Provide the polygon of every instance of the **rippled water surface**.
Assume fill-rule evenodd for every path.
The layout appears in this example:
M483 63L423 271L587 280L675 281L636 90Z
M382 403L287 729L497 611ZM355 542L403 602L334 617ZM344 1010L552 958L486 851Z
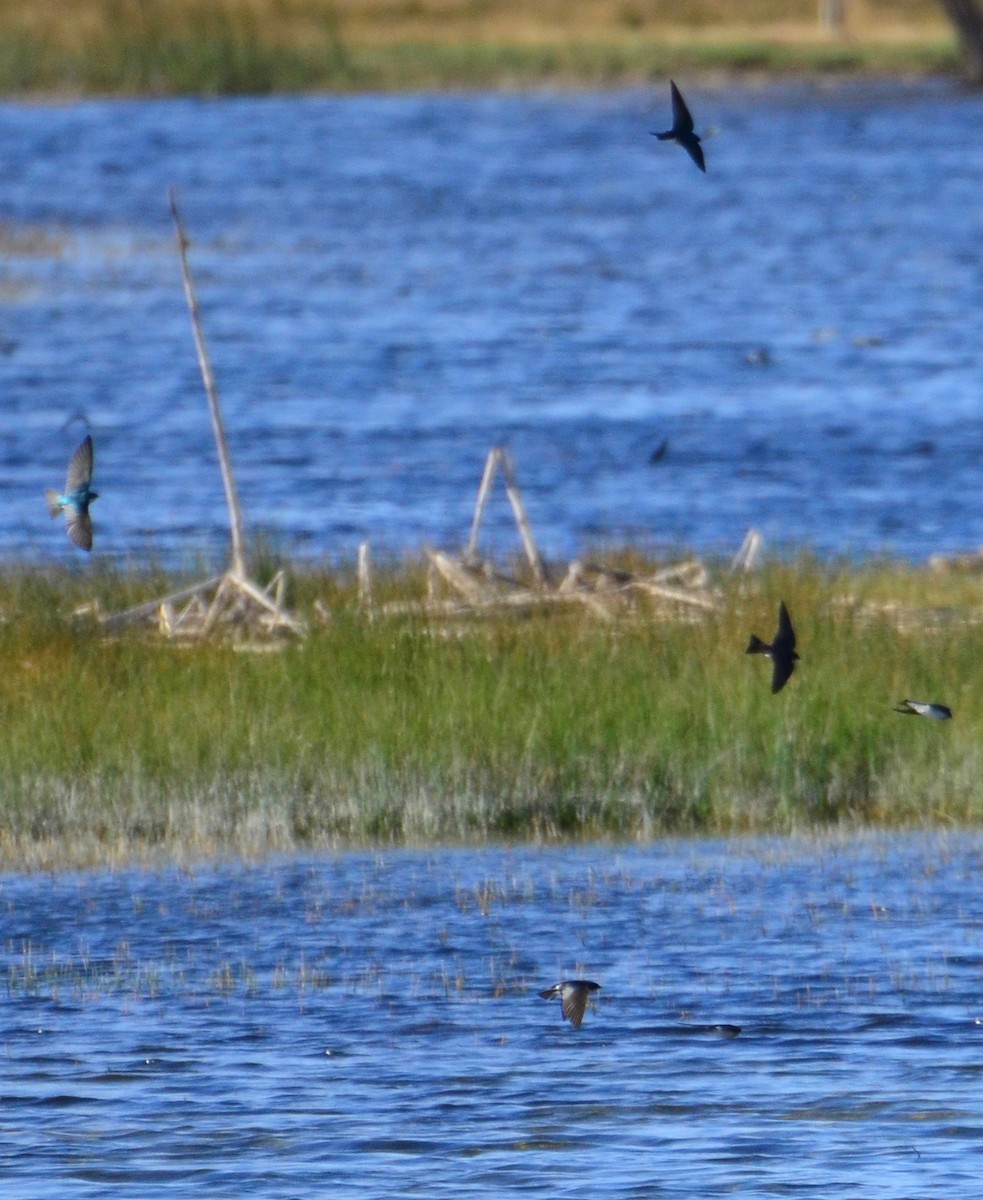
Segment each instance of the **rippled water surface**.
M983 308L983 215L978 137L983 99L940 84L687 90L701 127L709 130L705 178L678 149L648 136L666 122L667 95L367 97L0 106L0 388L0 554L79 557L44 513L42 489L59 482L82 425L62 426L77 411L88 415L97 441L97 552L141 562L150 554L176 559L222 546L225 512L166 207L165 188L177 186L194 242L192 257L249 523L296 557L350 557L359 539L392 553L464 541L484 454L496 441L511 446L539 540L548 556L619 540L730 551L753 524L773 546L808 543L825 553L891 551L913 558L983 543L980 313ZM494 551L515 540L505 503L490 514ZM668 452L655 467L648 457L667 438Z
M977 1197L983 1143L983 892L983 842L978 834L833 841L667 842L644 848L402 852L179 871L0 878L3 971L0 1172L5 1200L117 1195L220 1196L665 1196ZM597 1003L576 1032L536 990L578 973L603 984ZM741 1036L724 1040L707 1027L738 1023Z

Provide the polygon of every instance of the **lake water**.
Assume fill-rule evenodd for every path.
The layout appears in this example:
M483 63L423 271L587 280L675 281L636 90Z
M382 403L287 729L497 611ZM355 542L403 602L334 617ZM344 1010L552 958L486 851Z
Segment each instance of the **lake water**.
M2 953L0 1164L4 1200L132 1195L241 1197L502 1196L914 1198L978 1198L983 1132L983 837L955 834L812 841L670 841L642 848L393 852L198 869L0 878ZM536 990L579 973L603 985L578 1032ZM737 1039L717 1037L705 1027L724 1022L743 1027Z
M708 175L701 175L681 150L649 136L667 123L668 89L609 95L339 97L0 105L5 168L0 177L0 556L81 561L45 512L42 489L61 482L85 412L97 442L97 554L135 563L221 552L227 523L164 193L176 186L194 244L191 257L249 524L295 558L350 560L360 539L392 554L463 543L485 454L495 442L511 447L542 551L554 559L628 539L652 546L731 552L754 525L774 550L807 544L828 555L890 552L913 559L983 544L980 313L983 309L983 161L976 152L983 97L936 82L684 89L707 139ZM488 550L503 555L517 544L504 499L489 512ZM649 455L667 438L668 453L653 467Z

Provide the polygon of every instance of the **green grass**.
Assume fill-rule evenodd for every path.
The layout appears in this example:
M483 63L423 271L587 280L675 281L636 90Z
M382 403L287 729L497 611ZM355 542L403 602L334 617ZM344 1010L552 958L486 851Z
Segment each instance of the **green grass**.
M351 90L359 85L357 65L351 62L330 21L325 22L316 38L304 46L283 47L263 39L245 14L232 15L221 6L202 6L203 19L192 26L170 25L155 3L142 3L133 10L141 16L67 45L32 30L15 30L0 41L0 91L9 94L36 93L122 95L214 95L298 92L316 89Z
M580 608L452 622L412 617L364 619L349 580L308 571L293 582L293 601L302 616L322 597L335 614L328 624L276 654L245 654L222 642L181 648L140 630L112 639L69 618L73 606L96 595L107 609L158 593L164 579L102 573L91 578L15 568L0 573L3 745L0 767L0 862L8 865L265 852L336 844L649 837L669 832L723 833L869 824L974 823L982 820L983 626L972 621L980 588L973 578L939 577L893 565L845 574L805 561L738 581L723 575L721 611L698 623L656 621L643 611L608 624ZM749 632L772 634L779 595L785 598L796 622L803 662L783 694L770 695L768 661L743 654ZM950 703L957 719L943 725L894 715L890 705L906 695ZM382 582L388 596L420 594L421 572L407 565ZM906 605L913 627L899 633L893 611L879 612L887 597Z

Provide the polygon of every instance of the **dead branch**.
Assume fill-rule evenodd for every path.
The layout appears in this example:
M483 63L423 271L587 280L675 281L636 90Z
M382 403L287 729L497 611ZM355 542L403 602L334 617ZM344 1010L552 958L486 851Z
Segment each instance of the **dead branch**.
M187 256L188 240L177 204L175 189L169 188L168 193L169 205L176 231L185 295L191 317L193 333L200 370L209 408L229 514L231 538L231 569L234 574L245 578L247 572L244 528L228 443L223 422L216 383L208 355L200 318L200 310Z
M529 518L516 478L514 467L508 453L501 447L493 447L487 457L477 497L470 535L464 554L466 561L477 560L477 543L481 524L494 481L496 469L501 470L507 497L510 503L523 546L536 586L543 587L548 585L548 575L534 538Z

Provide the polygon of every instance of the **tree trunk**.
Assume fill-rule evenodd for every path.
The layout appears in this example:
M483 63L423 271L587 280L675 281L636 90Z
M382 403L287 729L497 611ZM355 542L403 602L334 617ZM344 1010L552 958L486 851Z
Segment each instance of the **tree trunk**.
M956 29L962 52L965 76L968 82L977 86L983 86L983 0L941 0L943 9Z

